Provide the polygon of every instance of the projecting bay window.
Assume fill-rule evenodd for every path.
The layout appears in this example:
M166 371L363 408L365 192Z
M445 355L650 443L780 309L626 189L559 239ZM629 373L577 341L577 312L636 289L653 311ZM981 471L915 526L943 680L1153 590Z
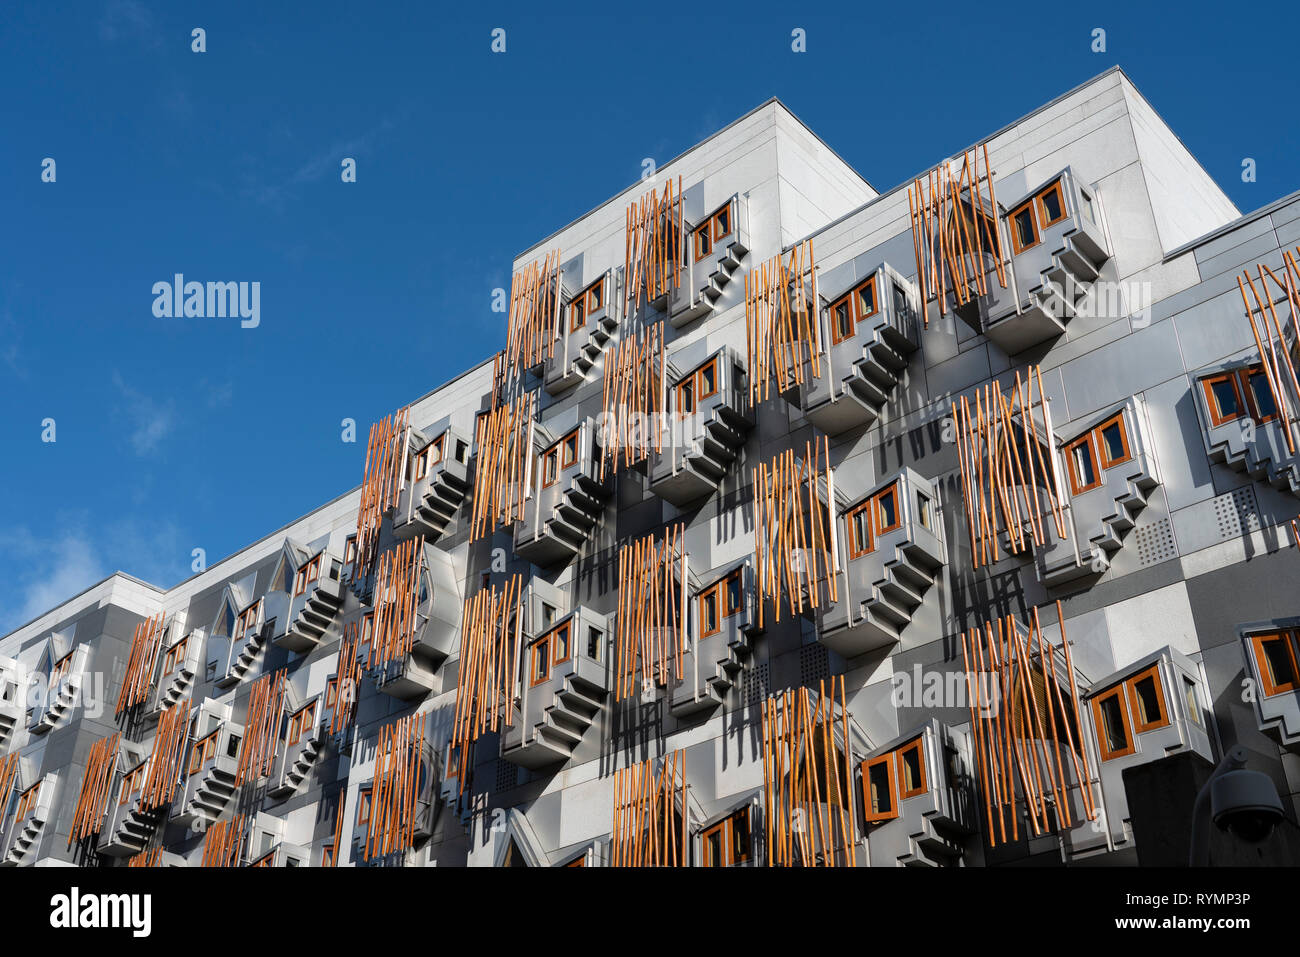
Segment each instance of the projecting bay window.
M139 766L124 774L121 785L119 805L127 805L138 795L142 789L147 769L147 762L142 762Z
M700 630L701 637L707 638L721 631L723 620L739 613L743 610L743 589L741 577L742 569L737 569L705 589L698 595Z
M1072 492L1076 496L1103 484L1103 471L1132 460L1132 455L1123 415L1119 413L1071 442L1065 447L1065 451Z
M718 379L717 357L715 356L693 372L684 377L675 387L675 405L678 416L682 417L693 414L697 411L700 402L717 394L719 386Z
M185 655L188 642L188 636L181 639L165 652L162 673L163 677L168 676L185 661Z
M531 684L536 686L550 678L553 668L569 660L571 643L571 621L566 621L551 632L536 641L532 647Z
M585 325L587 317L603 308L605 300L604 293L605 277L601 278L581 292L574 296L569 305L569 331L573 333Z
M751 838L750 809L746 807L706 829L701 835L702 857L702 867L729 867L749 860Z
M1040 231L1065 220L1067 214L1061 183L1058 179L1042 189L1010 213L1009 217L1014 253L1019 253L1035 246L1041 241Z
M846 515L849 532L849 559L853 560L874 551L876 538L901 526L901 516L898 500L898 487L896 481L878 492L870 498L851 509Z
M917 737L887 753L867 760L862 764L864 803L867 823L879 823L899 817L899 801L927 793L928 788L923 737Z
M1267 376L1260 364L1246 368L1218 373L1204 377L1200 380L1213 428L1248 415L1256 424L1262 424L1277 418L1277 409Z
M1250 641L1264 696L1268 697L1300 691L1300 637L1295 630L1287 630L1251 635Z
M191 753L189 769L189 774L195 774L212 761L215 756L220 731L219 729L212 732L204 738L194 744Z
M542 485L544 489L554 484L558 479L559 473L577 463L579 447L579 429L575 429L555 445L541 455Z
M261 609L261 600L259 599L238 615L232 639L236 641L255 631Z
M1092 700L1092 708L1103 762L1133 753L1136 748L1134 735L1168 726L1170 721L1159 667L1154 665L1095 696ZM1193 712L1199 715L1199 707Z
M304 593L309 585L318 580L322 555L318 554L298 570L295 585L294 597Z
M315 701L291 715L286 743L290 748L300 742L304 736L309 736L314 727L315 719Z
M878 300L875 274L830 305L832 343L837 344L851 338L854 334L858 323L878 313Z
M40 791L41 781L19 795L14 821L21 821L36 809Z
M716 243L732 233L731 207L729 202L708 217L695 229L692 241L695 261L700 261L712 253Z

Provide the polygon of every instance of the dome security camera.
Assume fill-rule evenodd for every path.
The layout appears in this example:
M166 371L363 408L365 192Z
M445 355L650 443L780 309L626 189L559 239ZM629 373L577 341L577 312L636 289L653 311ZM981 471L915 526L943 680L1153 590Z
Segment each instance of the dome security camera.
M1267 838L1284 816L1281 802L1270 778L1259 771L1241 769L1229 771L1211 782L1212 818L1216 826L1231 833L1241 841L1252 844L1260 843Z

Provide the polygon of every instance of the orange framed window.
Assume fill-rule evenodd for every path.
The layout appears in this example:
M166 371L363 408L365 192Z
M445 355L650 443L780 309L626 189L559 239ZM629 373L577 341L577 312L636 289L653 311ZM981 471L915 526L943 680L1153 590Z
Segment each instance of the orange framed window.
M189 771L191 774L196 773L210 761L215 755L217 740L220 729L210 733L205 737L194 744L191 754L191 759Z
M924 739L919 737L913 741L896 750L898 769L899 800L904 799L927 792L927 780L924 756Z
M20 795L15 814L15 820L20 820L25 817L34 810L37 805L40 789L40 781Z
M604 287L605 279L603 276L587 288L586 301L588 315L598 311L604 307Z
M874 541L872 533L872 520L871 516L874 499L869 499L850 510L845 517L849 532L849 559L855 559L874 550Z
M548 487L556 482L558 478L558 447L542 454L541 460L543 488Z
M1072 491L1075 496L1100 486L1102 481L1091 430L1065 447L1065 452Z
M336 706L338 698L338 677L336 675L330 677L327 683L325 693L325 702L324 707L328 710Z
M534 644L532 650L532 672L531 684L536 685L545 681L550 677L550 664L549 637L544 637Z
M697 399L702 400L716 395L718 391L717 358L716 355L703 365L695 374L697 381Z
M852 336L858 323L877 313L879 309L875 273L871 277L859 284L830 306L832 344L839 344Z
M688 376L677 385L675 390L676 404L676 410L679 416L691 415L696 411L695 392L695 381L694 376Z
M69 671L73 655L75 651L70 652L55 662L50 671L49 684L52 685L57 682Z
M578 462L579 430L575 430L561 440L561 452L560 469L566 469Z
M426 452L422 451L414 456L414 467L413 480L417 482L422 480L425 476L427 472L428 461Z
M1039 229L1035 214L1035 204L1031 199L1016 209L1009 215L1010 229L1013 247L1013 252L1017 254L1039 244Z
M344 551L344 564L350 564L355 562L357 546L356 535L347 537L345 542Z
M702 859L702 867L726 867L735 865L749 860L751 837L749 808L744 808L704 830L701 835Z
M898 816L895 780L895 765L893 752L863 762L862 768L863 791L865 810L865 822L872 823L892 820Z
M708 637L721 632L721 618L719 612L719 587L715 585L705 590L699 597L699 612L701 637Z
M1092 709L1102 761L1109 760L1134 753L1135 745L1124 694L1124 685L1120 684L1092 699Z
M1037 194L1036 199L1039 221L1042 228L1046 228L1066 218L1066 208L1061 187L1061 181L1057 180Z
M569 660L570 656L570 639L571 635L570 622L566 621L553 631L549 639L551 651L551 663L553 667Z
M586 866L586 855L585 852L562 866L567 868L584 867Z
M699 261L711 254L713 249L712 223L710 219L694 230L693 238L694 260Z
M569 304L569 328L570 332L576 331L585 325L586 317L586 299L585 295L579 295Z
M1127 689L1135 733L1141 733L1157 728L1167 726L1169 722L1162 683L1158 665L1154 665L1124 682Z
M255 630L257 620L260 610L261 600L250 606L241 613L238 618L234 637L239 638L251 630Z
M898 505L897 483L894 483L872 496L875 504L875 533L877 537L902 526L901 512Z
M1251 644L1264 695L1268 697L1300 690L1300 639L1293 630L1251 635Z
M358 790L358 807L357 826L362 827L367 826L370 820L371 806L371 788L368 786Z
M188 642L188 636L186 636L171 647L167 652L164 658L163 675L168 675L185 661L185 654Z
M741 570L737 569L728 575L723 582L725 593L725 616L729 617L742 611L744 604L743 586Z
M1257 423L1262 424L1277 418L1277 409L1274 399L1274 395L1262 366L1258 365L1240 371L1240 379L1250 412Z
M1243 413L1244 405L1236 372L1226 372L1201 378L1201 384L1204 391L1212 426L1216 427L1240 417Z
M1132 459L1123 413L1119 413L1096 428L1097 444L1100 455L1100 464L1103 469L1108 469Z
M446 433L443 433L432 442L426 451L428 467L430 470L435 466L441 463L443 458Z
M731 209L730 202L717 211L710 219L712 227L712 239L715 243L732 233Z
M855 330L855 326L852 316L852 307L850 298L845 296L831 305L830 310L832 344L838 344L852 337Z
M321 864L322 867L336 867L336 850L335 845L331 843L323 846Z

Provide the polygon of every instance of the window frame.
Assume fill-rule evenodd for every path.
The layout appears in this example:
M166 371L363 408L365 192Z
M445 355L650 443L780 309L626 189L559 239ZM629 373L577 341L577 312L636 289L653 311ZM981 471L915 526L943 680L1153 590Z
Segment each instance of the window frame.
M924 735L921 735L904 745L894 750L898 763L897 786L897 794L900 801L912 797L928 793L928 778L925 759ZM919 787L905 791L904 754L916 750L918 757L918 770L920 778Z
M1124 681L1126 692L1131 708L1130 715L1134 734L1140 734L1170 725L1169 712L1158 661ZM1140 701L1136 685L1148 677L1153 677L1159 714L1157 719L1150 722L1142 723Z
M1127 428L1124 412L1120 411L1093 429L1097 436L1096 448L1099 464L1103 470L1109 469L1132 460L1133 456L1127 433ZM1101 434L1112 425L1118 425L1123 454L1119 457L1114 459L1109 459L1107 446Z
M875 505L875 510L873 514L874 530L874 538L878 540L883 535L902 527L903 523L902 510L898 493L898 482L895 481L873 494L872 500ZM884 517L880 504L885 498L891 496L893 497L895 521L887 527L884 523Z
M695 262L699 262L712 254L713 250L712 227L712 217L693 230L693 254Z
M1091 697L1090 704L1095 726L1094 730L1102 762L1136 753L1136 738L1128 708L1127 693L1124 686L1126 682L1120 682ZM1105 732L1107 726L1102 711L1102 703L1114 697L1118 702L1121 724L1125 737L1125 748L1111 749L1108 736Z
M729 201L717 209L709 218L710 226L711 242L715 247L719 240L731 235L733 227L733 217L731 213L731 202ZM718 223L725 215L728 227L719 232Z
M1013 210L1007 216L1013 249L1014 256L1039 245L1042 241L1041 230L1037 220L1037 211L1035 207L1036 197L1032 197ZM1032 241L1022 244L1016 222L1021 212L1029 212L1030 223L1033 233Z
M1067 469L1070 481L1072 496L1081 494L1099 487L1103 484L1102 472L1099 461L1096 447L1093 441L1093 431L1090 430L1072 441L1064 447ZM1073 450L1086 444L1093 473L1093 481L1089 484L1083 484L1083 476L1079 475Z
M849 559L854 560L865 555L869 554L875 550L874 522L872 516L874 501L874 497L865 500L849 509L845 516L848 533ZM864 548L859 540L856 525L854 519L859 513L865 513L865 526L868 542Z
M1268 377L1261 363L1237 370L1239 382L1238 392L1245 400L1244 406L1257 425L1262 425L1278 418L1279 413L1276 407L1276 399L1268 382ZM1250 381L1257 375L1264 377L1266 387L1273 402L1275 409L1273 413L1267 416L1262 415L1254 387Z
M882 755L864 760L861 765L863 788L863 799L864 821L869 824L895 820L899 815L894 751ZM882 764L886 770L886 784L891 806L885 811L872 811L871 789L872 785L871 776L872 768Z
M1251 648L1264 697L1300 692L1300 641L1294 629L1283 628L1271 631L1259 632L1250 635ZM1265 641L1282 640L1291 663L1293 679L1290 683L1277 683L1273 680L1272 671L1263 647Z
M566 619L549 633L545 639L550 645L550 667L547 677L559 665L569 661L572 656L572 632L571 625L572 619ZM557 657L559 650L559 643L557 639L561 632L565 633L564 652L564 657Z
M550 633L535 641L531 650L530 665L530 688L544 683L550 679L552 672L550 660ZM539 676L539 671L543 672Z
M1201 377L1200 382L1203 390L1212 427L1218 427L1241 418L1246 411L1246 406L1239 378L1236 373L1237 369ZM1234 414L1226 416L1222 414L1217 397L1212 389L1215 383L1226 380L1231 383L1237 405L1237 409Z
M874 273L866 279L856 284L833 302L829 308L831 316L831 333L832 345L837 345L853 337L860 322L878 314L880 310L879 289L876 282L878 273ZM848 331L841 334L835 315L835 311L839 305L847 305ZM872 309L868 312L862 312L859 306L862 290L871 286Z
M578 461L578 454L580 443L580 429L575 429L560 440L559 446L561 450L558 470L562 471L576 465Z
M1045 229L1069 218L1069 212L1066 204L1061 186L1062 180L1058 179L1038 192L1034 197L1039 215L1039 224L1041 229ZM1048 218L1044 197L1054 192L1057 194L1061 215L1052 220Z
M750 819L750 808L747 806L728 815L700 832L701 867L731 867L750 861L750 849L749 845L752 841L752 823ZM710 837L716 833L721 835L720 854L721 860L714 861L710 852ZM745 820L746 845L742 848L738 839L738 824L742 816Z

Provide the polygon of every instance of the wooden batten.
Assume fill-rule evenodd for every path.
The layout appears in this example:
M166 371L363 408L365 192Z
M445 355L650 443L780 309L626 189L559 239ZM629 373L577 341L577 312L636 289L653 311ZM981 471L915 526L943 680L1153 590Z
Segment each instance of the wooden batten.
M374 609L369 661L369 667L382 667L393 661L401 661L411 652L418 629L420 578L424 569L424 541L422 537L401 543L379 557L372 602Z
M131 708L146 701L152 685L156 663L167 631L164 614L160 612L157 616L143 620L136 625L123 682L114 712L119 716Z
M335 681L335 702L330 724L330 734L337 734L351 725L359 693L362 668L358 653L360 642L360 623L355 621L344 626L337 662Z
M637 336L631 336L609 347L604 355L603 392L600 444L600 479L604 481L607 465L611 471L646 459L652 450L659 453L663 447L663 426L667 392L664 323L660 321Z
M239 787L245 783L254 782L271 771L281 730L284 697L286 688L286 672L281 670L259 678L253 685L250 693L247 718L244 724L244 735L240 745L236 774L235 786Z
M248 822L244 814L235 814L232 819L216 821L205 831L201 867L239 867L239 859Z
M353 578L359 580L367 576L378 554L379 536L384 515L395 506L402 486L406 444L409 434L409 407L405 407L371 426L357 520L356 551Z
M613 825L611 835L611 865L617 867L636 867L689 866L690 856L685 755L681 750L666 755L658 772L653 758L615 771L614 784Z
M508 317L507 344L501 358L500 371L503 382L518 381L524 372L534 368L553 355L556 342L559 338L560 304L560 249L547 253L543 260L533 262L513 275Z
M653 301L681 285L684 236L683 201L680 175L675 182L670 178L665 184L662 193L656 188L649 190L628 206L625 220L624 315L631 315L644 295L644 301Z
M515 399L496 406L479 417L477 425L472 520L470 533L471 541L476 541L524 517L526 494L531 475L536 393L524 393Z
M147 811L163 807L171 803L179 783L185 758L185 748L191 713L189 699L178 702L161 713L155 733L150 761L141 796L141 808Z
M683 626L686 604L684 524L667 528L659 542L651 534L623 545L618 554L618 603L614 647L615 699L621 700L655 684L666 682L670 676L681 680L684 651Z
M776 379L779 392L804 383L808 375L820 376L824 349L819 319L820 305L816 289L815 264L812 239L808 239L760 264L746 274L744 288L750 403L756 404L769 398L772 379Z
M68 846L99 834L106 815L116 766L120 733L115 733L99 739L91 746L67 842ZM0 809L7 806L8 790L5 786L5 764L0 760L0 794L4 799L0 804Z
M856 866L857 821L844 676L821 681L817 694L805 686L768 697L762 707L762 726L767 866ZM834 741L837 731L841 734L843 751Z
M918 282L924 320L928 326L928 301L936 299L940 315L945 315L949 288L958 306L964 306L975 296L987 295L995 279L1004 290L1007 286L1006 261L987 142L915 178L908 191L909 207ZM989 237L971 213L991 209ZM988 190L988 205L983 201L983 187ZM990 257L994 260L991 266L985 261Z
M371 788L371 811L363 854L366 861L405 850L414 846L418 807L422 797L422 771L425 740L424 715L413 714L382 727L379 732L375 762L375 775Z

